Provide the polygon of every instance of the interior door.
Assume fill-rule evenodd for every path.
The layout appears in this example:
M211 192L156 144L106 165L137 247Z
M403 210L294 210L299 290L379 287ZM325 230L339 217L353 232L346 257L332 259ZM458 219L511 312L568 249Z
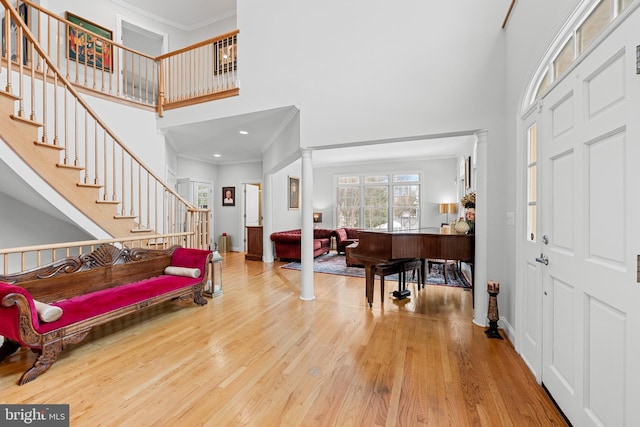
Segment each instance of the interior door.
M549 240L543 254L549 261L542 269L543 307L543 364L542 381L572 423L581 426L631 426L639 416L632 413L637 398L632 392L630 373L637 372L634 353L638 348L638 331L630 326L638 323L638 290L634 275L637 266L629 241L638 236L634 226L636 213L630 210L631 200L637 198L637 174L633 174L631 160L639 134L630 122L634 115L628 112L630 96L639 96L625 89L632 74L622 41L611 35L543 99L542 165L543 179L542 227Z
M256 226L260 225L260 186L255 184L245 184L245 192L244 190L245 198L245 226L244 233L245 237L244 241L245 247L245 252L247 249L246 226Z

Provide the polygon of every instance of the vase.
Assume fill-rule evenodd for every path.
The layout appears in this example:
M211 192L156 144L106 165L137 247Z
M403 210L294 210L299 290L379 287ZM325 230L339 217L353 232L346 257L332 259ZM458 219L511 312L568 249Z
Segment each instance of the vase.
M467 221L461 220L456 223L455 228L456 233L465 234L470 230L470 226Z

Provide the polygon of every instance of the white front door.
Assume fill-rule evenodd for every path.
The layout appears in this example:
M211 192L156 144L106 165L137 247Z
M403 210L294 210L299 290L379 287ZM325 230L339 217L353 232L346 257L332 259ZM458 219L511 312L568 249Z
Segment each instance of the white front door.
M639 109L640 87L635 71L635 44L638 38L625 43L625 31L618 29L590 54L542 100L541 120L544 125L537 141L541 145L539 173L541 177L540 205L542 234L548 238L548 245L542 245L543 256L548 258L548 265L541 264L542 296L542 381L570 421L577 426L640 426L638 405L640 376L640 286L637 281L640 228L637 220L640 149Z
M525 136L524 140L525 162L524 168L525 172L522 188L524 196L521 200L525 207L526 219L526 227L519 236L522 241L523 253L521 269L522 275L518 308L519 318L519 326L522 332L520 336L520 354L535 376L537 380L541 382L542 367L542 280L545 243L549 238L542 235L542 224L540 212L541 203L545 201L540 192L539 177L542 176L541 169L538 137L540 130L540 116L537 108L525 120Z

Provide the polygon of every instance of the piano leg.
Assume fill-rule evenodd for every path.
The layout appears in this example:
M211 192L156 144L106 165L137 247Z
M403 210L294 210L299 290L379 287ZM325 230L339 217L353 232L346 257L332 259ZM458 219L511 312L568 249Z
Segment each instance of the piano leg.
M372 306L373 302L374 284L375 276L374 274L375 264L365 263L365 276L366 284L365 295L367 299L370 309Z

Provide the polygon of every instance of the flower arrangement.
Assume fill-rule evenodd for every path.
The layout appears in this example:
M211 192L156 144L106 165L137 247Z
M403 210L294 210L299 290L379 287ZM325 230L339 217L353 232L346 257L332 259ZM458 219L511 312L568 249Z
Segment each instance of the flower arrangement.
M465 208L475 208L476 200L476 194L475 192L471 192L466 194L465 194L463 198L461 199L461 203L464 207Z

